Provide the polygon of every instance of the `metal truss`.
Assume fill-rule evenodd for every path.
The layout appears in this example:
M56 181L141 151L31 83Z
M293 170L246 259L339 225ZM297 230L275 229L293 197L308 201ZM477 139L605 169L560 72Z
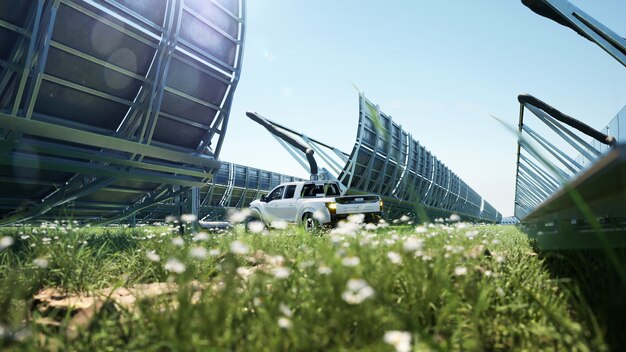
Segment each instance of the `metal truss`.
M501 214L458 177L399 125L392 121L391 117L380 111L380 107L367 100L364 95L359 94L359 126L354 147L350 155L336 148L276 123L260 117L256 114L255 122L262 118L261 125L272 125L268 130L274 135L288 136L314 152L318 162L322 166L320 174L329 179L338 179L346 188L348 193L377 193L386 201L386 209L394 215L410 213L419 216L418 212L425 212L432 217L447 216L453 213L459 214L467 219L497 222L501 219ZM305 153L277 137L278 142L294 157L307 172L311 172Z
M245 0L216 1L170 0L146 5L140 2L120 2L112 0L39 0L0 4L0 42L10 45L0 45L0 186L0 225L61 213L87 220L102 220L138 207L147 207L195 187L204 187L220 164L217 160L226 130L233 94L240 75L245 27Z
M626 39L611 30L577 7L565 0L522 0L522 3L538 14L570 28L585 38L595 43L608 53L623 65L626 66Z

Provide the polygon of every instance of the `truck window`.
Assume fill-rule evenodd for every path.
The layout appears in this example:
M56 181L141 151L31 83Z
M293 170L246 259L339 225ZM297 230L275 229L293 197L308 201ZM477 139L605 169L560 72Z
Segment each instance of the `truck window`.
M284 197L285 199L289 199L294 197L296 188L298 186L294 185L290 185L286 187L285 195Z
M282 198L283 192L285 187L283 186L282 186L273 190L266 198L267 202L269 202L273 200L280 199Z
M325 183L326 193L325 191L326 196L336 196L340 195L340 192L338 187L337 184L333 183L327 183L326 185Z
M324 186L320 184L319 185L313 184L305 184L303 187L302 194L301 192L301 197L305 198L310 197L323 197L324 195Z

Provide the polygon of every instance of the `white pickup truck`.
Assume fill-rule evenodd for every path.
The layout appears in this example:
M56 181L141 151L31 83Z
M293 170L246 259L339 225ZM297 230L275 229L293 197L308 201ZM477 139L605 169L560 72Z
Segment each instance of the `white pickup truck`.
M321 226L333 226L340 220L344 219L353 214L364 214L366 222L377 222L382 215L383 203L378 195L369 195L343 196L338 181L302 181L300 182L290 182L281 184L275 188L267 195L250 203L250 208L253 218L261 220L266 226L270 226L275 221L283 221L303 225L307 231L315 231Z

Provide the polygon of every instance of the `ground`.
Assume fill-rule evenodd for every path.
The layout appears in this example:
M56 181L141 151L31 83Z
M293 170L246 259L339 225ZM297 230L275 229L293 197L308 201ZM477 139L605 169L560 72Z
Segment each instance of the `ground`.
M0 346L13 350L156 350L318 351L334 350L395 351L458 350L607 350L607 328L599 322L577 286L555 273L555 258L536 253L525 235L513 226L475 225L459 222L416 225L408 223L365 225L354 218L332 231L311 235L295 227L253 233L238 226L225 232L180 234L173 228L78 228L70 222L31 227L0 229Z

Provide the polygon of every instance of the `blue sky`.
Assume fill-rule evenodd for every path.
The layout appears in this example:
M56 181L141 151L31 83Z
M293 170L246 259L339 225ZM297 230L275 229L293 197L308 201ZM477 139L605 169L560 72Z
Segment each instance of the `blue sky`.
M350 153L356 136L358 116L358 94L352 83L401 125L504 215L512 215L514 190L516 138L489 116L495 115L512 125L517 125L519 107L516 98L519 93L529 93L597 128L603 127L626 103L626 69L598 47L570 30L533 13L517 0L398 1L332 0L306 1L282 0L249 0L242 77L235 94L228 130L220 159L301 177L308 177L307 172L263 129L244 115L249 109ZM626 0L588 1L578 0L573 3L621 35L626 37Z

